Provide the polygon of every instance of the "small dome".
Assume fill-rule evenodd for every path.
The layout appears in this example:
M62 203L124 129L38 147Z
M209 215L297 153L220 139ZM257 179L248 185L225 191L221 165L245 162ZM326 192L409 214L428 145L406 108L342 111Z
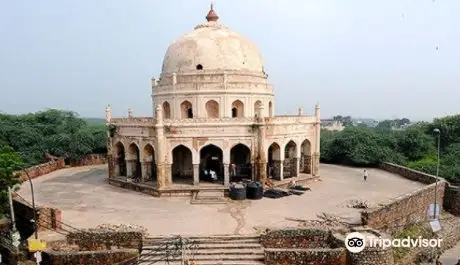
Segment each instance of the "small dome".
M181 37L169 46L164 57L162 71L164 73L174 73L189 72L199 70L244 70L258 72L263 72L263 59L261 54L255 45L250 41L237 33L233 32L227 27L217 22L218 17L211 5L211 9L206 17L208 21L195 27L194 31Z

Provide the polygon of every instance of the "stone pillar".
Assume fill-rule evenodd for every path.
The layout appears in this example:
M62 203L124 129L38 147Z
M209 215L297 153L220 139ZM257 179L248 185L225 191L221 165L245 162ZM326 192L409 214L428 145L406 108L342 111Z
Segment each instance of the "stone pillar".
M315 115L317 120L315 126L316 126L315 135L316 139L314 156L313 157L313 161L312 166L313 164L312 172L314 172L314 176L318 176L320 175L319 171L320 157L320 133L321 129L320 122L320 109L319 102L315 107Z
M146 181L152 178L152 163L150 162L142 162L141 165L141 171L142 181Z
M251 180L255 180L257 179L256 172L257 174L256 169L255 163L251 163Z
M279 162L279 179L281 182L284 178L284 162L285 161L281 160L277 162Z
M224 185L229 185L230 181L229 170L229 164L224 164Z
M157 178L158 188L163 188L172 182L172 179L170 169L168 173L166 154L166 146L164 134L163 115L163 110L161 104L156 107L155 131L156 133L157 147L156 151L157 159L155 160L157 164Z
M296 161L294 162L295 166L295 169L293 173L294 173L295 177L298 177L300 172L300 159L297 157L293 159Z
M257 176L254 176L254 179L261 181L263 183L265 183L267 178L267 149L265 146L266 132L264 107L262 103L262 105L258 106L257 113L258 113L257 118L258 138L257 145L258 147L257 152L258 156L256 157L257 169L255 172L257 172Z
M311 169L313 177L314 176L318 176L320 175L319 170L319 164L320 164L319 160L320 156L319 153L314 153L313 157L312 158L312 169Z
M173 183L172 176L172 172L171 167L172 169L172 164L167 164L165 167L166 183L166 185L169 185Z
M199 164L193 164L193 183L194 185L198 185L200 180Z
M127 174L126 174L128 178L132 178L134 177L135 169L134 170L135 164L135 160L130 160L126 159L126 164Z
M167 176L166 175L166 169L164 164L157 164L157 188L161 189L167 186L166 179L164 176ZM162 176L164 177L159 178L161 177L158 176Z
M120 168L119 159L118 157L112 157L112 161L114 174L114 177L116 177L120 176L120 170L121 172ZM109 176L110 174L110 164L109 165ZM108 162L110 163L110 161Z

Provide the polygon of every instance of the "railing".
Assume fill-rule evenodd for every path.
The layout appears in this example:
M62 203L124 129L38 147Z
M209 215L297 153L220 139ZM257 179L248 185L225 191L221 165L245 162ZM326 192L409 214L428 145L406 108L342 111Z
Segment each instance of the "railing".
M223 117L221 118L200 118L178 119L165 119L163 123L166 125L179 124L197 124L216 123L228 123L241 122L252 123L256 122L256 118L253 117L249 118L242 117L240 118Z
M241 123L252 124L257 122L257 119L254 117L240 117L236 118L230 117L222 117L220 118L198 118L176 119L164 119L163 124L166 126L176 125L199 124L224 124ZM317 122L316 116L298 116L294 115L290 116L282 115L284 116L265 117L265 123L268 125L286 124L309 123L313 123ZM116 118L112 119L110 123L116 125L132 126L147 125L152 126L156 123L154 118L146 118L142 117L140 118L134 117L136 118Z
M151 117L136 117L128 118L125 117L121 118L112 118L110 121L111 124L118 125L138 125L151 124L155 124L155 119Z
M265 122L269 124L282 124L301 123L312 123L317 122L317 118L314 116L302 116L294 115L290 116L286 115L281 115L283 116L267 117L265 118Z

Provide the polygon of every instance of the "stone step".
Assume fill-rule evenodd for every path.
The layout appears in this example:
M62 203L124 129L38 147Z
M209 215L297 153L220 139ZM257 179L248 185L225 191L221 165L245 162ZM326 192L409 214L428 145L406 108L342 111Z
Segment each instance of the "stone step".
M233 254L231 255L196 255L189 257L198 263L201 263L201 261L212 261L216 262L221 261L264 261L264 254L254 255L245 255ZM175 257L169 257L168 259L164 255L160 254L145 255L142 253L139 258L140 261L152 261L150 262L157 261L179 261L183 258L179 255Z
M194 240L201 239L222 239L229 240L248 239L255 239L255 238L259 239L260 237L261 236L255 234L237 235L222 235L202 236L185 236L181 238ZM158 236L156 237L147 237L144 239L145 241L154 240L170 240L178 238L174 236Z
M232 248L232 249L219 248L221 249L216 248L210 249L195 249L191 249L185 252L188 253L192 253L195 255L239 255L237 254L246 255L263 255L264 252L262 248L254 248L236 249ZM158 255L172 250L170 249L160 248L158 249L143 249L142 253L141 254L145 256L147 256Z
M209 244L214 244L212 243L219 244L223 244L221 243L228 244L237 244L256 243L260 243L260 241L257 237L257 239L241 239L237 240L233 239L234 240L218 239L195 239L185 240L186 243L191 244L189 243L200 244L204 243ZM145 241L144 240L143 245L147 246L150 245L162 245L168 243L177 242L179 241L167 240L153 240L151 241Z
M262 248L260 244L258 243L250 243L240 244L236 243L232 244L233 243L225 243L213 244L205 243L201 244L197 244L195 248L198 249L260 249ZM164 249L164 243L163 245L159 244L160 245L143 245L142 249L145 250L159 250Z
M199 265L261 265L266 264L262 261L250 260L237 260L221 261L207 260L203 260L196 264ZM179 261L171 261L167 262L163 261L158 261L152 264L157 265L184 265ZM150 265L153 263L150 261L139 261L138 265Z

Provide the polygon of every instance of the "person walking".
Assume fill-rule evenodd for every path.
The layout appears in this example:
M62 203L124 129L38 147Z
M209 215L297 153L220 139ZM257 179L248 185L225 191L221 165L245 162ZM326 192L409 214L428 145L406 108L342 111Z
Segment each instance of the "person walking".
M367 181L368 175L368 173L366 169L364 169L364 181Z

